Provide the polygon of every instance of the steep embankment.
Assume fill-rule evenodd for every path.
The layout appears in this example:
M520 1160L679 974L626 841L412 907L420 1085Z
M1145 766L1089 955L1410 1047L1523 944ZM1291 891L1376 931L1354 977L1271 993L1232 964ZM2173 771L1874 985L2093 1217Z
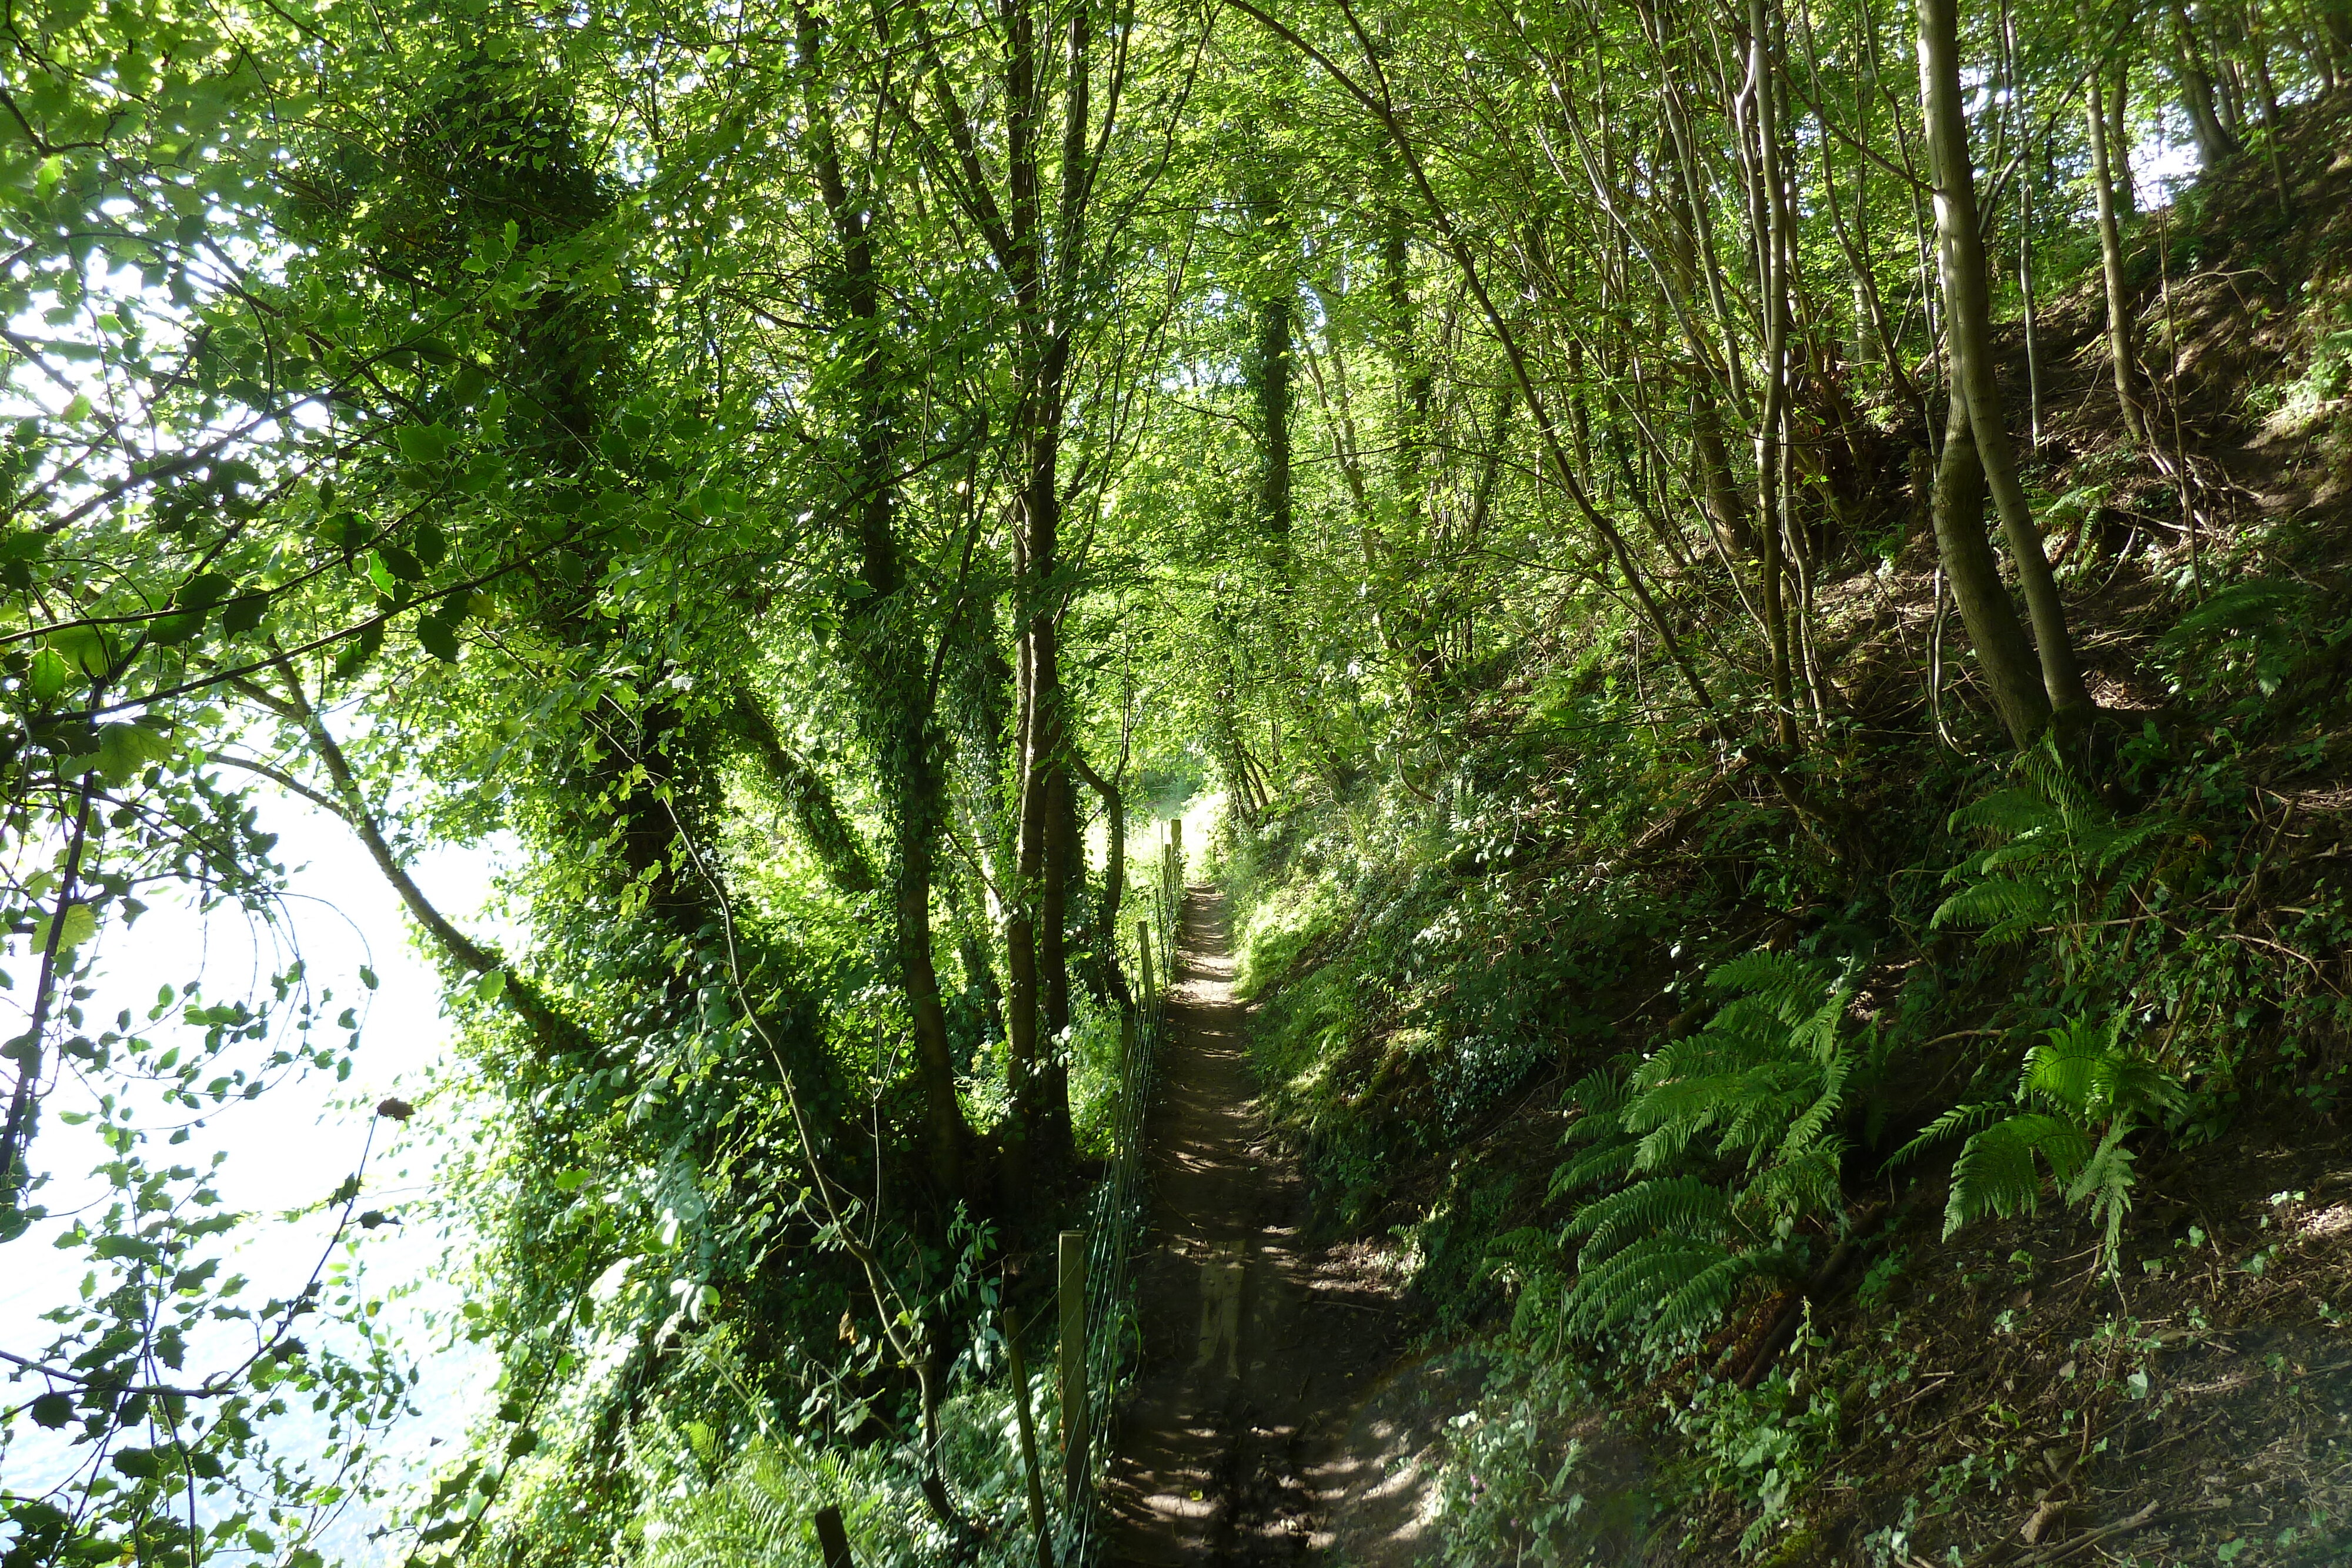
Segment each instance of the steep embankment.
M2044 438L2029 474L2103 719L2094 789L2005 758L1937 572L1905 414L1878 415L1885 472L1861 475L1847 518L1894 520L1886 543L1825 533L1811 662L1823 718L1801 767L1776 775L1745 757L1695 776L1569 635L1439 704L1409 765L1425 783L1335 789L1235 832L1230 861L1269 1118L1313 1178L1336 1233L1383 1246L1449 1375L1421 1382L1447 1432L1430 1487L1437 1561L1573 1561L1600 1545L1624 1561L1777 1563L2336 1563L2352 1545L2352 1139L2342 1120L2352 1068L2352 99L2299 110L2283 149L2284 204L2262 161L2223 172L2134 229L2128 257L2151 440L2128 443L2104 354L2095 271L2061 287L2039 325ZM2007 372L2016 408L2028 401L2020 334ZM1969 1134L2011 1128L2003 1165Z

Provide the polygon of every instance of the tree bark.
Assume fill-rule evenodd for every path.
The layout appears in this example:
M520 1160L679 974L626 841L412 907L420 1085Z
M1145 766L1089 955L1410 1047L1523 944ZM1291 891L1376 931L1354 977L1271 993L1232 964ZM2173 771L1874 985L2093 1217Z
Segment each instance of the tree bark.
M2216 168L2241 152L2240 144L2224 123L2217 108L2212 79L2204 67L2200 45L2185 5L2179 0L2173 0L2170 10L2174 26L2175 69L2184 113L2189 120L2203 169Z
M834 887L852 895L872 893L878 883L864 844L841 813L829 786L807 760L785 746L765 708L749 692L739 694L728 717L791 812L802 838Z
M1798 739L1793 701L1790 638L1783 587L1785 531L1780 526L1783 505L1785 428L1788 421L1790 304L1787 267L1787 205L1781 176L1774 54L1770 47L1770 13L1766 0L1748 0L1750 72L1747 90L1751 93L1760 181L1760 283L1764 290L1766 394L1758 429L1759 529L1762 601L1769 645L1771 691L1779 744L1793 749Z
M1130 992L1117 957L1118 922L1124 892L1126 821L1123 793L1116 778L1103 779L1074 747L1071 754L1074 768L1103 801L1106 812L1106 865L1103 892L1097 906L1096 940L1101 958L1105 988L1122 1004L1130 999Z
M1685 308L1673 312L1683 329L1693 363L1689 381L1693 451L1707 519L1727 554L1737 559L1753 554L1754 539L1740 491L1731 469L1709 347L1699 339L1690 308L1696 303L1700 284L1696 259L1696 242L1690 197L1678 161L1670 154L1662 160L1673 189L1664 220L1671 286L1684 297Z
M858 356L848 386L856 432L851 494L845 498L864 594L847 606L845 640L859 693L859 724L882 777L892 819L891 903L899 978L914 1027L918 1076L924 1100L928 1162L931 1178L943 1194L961 1194L970 1130L961 1108L934 956L930 919L932 859L946 805L927 661L913 642L896 526L898 409L887 354L881 287L871 234L872 213L848 188L821 88L823 26L803 0L794 9L808 129L804 140L836 243L837 274L832 287L849 350Z
M2135 444L2147 440L2144 416L2134 387L2135 361L2132 342L2132 318L2126 278L2110 156L2102 69L2092 72L2086 116L2093 191L2100 242L2107 314L2106 331L2113 379L2124 427Z
M1938 250L1955 399L1964 402L1981 469L2002 523L2025 598L2053 717L2067 737L2088 720L2092 707L2077 667L2062 602L2019 478L1993 371L1988 272L1960 89L1956 0L1918 0L1918 51L1930 156L1934 175Z
M1932 515L1938 553L1999 715L2015 747L2031 745L2050 721L2051 706L2030 641L2002 580L1984 528L1985 479L1964 400L1956 396L1950 402L1943 452L1937 474Z

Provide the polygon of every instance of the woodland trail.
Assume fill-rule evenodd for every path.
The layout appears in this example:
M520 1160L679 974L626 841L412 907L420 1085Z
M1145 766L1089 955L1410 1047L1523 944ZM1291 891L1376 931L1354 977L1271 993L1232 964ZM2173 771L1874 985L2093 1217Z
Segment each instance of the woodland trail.
M1414 1458L1428 1443L1419 1423L1386 1415L1413 1379L1386 1377L1403 1346L1406 1321L1364 1248L1310 1242L1311 1196L1297 1167L1270 1145L1246 1047L1247 1009L1236 999L1225 904L1213 890L1194 887L1185 900L1160 1094L1148 1129L1155 1193L1149 1248L1139 1270L1144 1366L1122 1423L1108 1477L1110 1563L1122 1568L1341 1560L1359 1565L1415 1563L1427 1479Z

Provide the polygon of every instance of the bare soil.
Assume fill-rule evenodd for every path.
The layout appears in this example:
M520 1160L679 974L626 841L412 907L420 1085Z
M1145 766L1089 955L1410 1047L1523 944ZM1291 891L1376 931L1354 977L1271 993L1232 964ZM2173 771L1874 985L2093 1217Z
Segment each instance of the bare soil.
M1292 1161L1271 1143L1245 1044L1248 1009L1235 998L1224 899L1212 889L1193 888L1187 896L1160 1094L1149 1128L1155 1193L1150 1248L1139 1270L1144 1366L1124 1416L1108 1477L1110 1563L1123 1568L1331 1561L1338 1547L1351 1564L1415 1562L1427 1489L1424 1401L1406 1396L1416 1369L1399 1361L1409 1333L1403 1309L1364 1244L1317 1242L1310 1190Z

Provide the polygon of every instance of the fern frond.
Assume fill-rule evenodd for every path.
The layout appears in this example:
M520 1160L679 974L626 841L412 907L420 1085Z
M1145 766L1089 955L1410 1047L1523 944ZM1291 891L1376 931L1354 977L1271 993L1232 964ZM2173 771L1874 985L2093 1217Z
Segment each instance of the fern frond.
M2100 820L2105 814L2104 807L2081 781L2070 759L2060 750L2053 733L2045 733L2040 744L2017 758L2017 771L2029 781L2034 791L2070 829L2083 821Z
M1991 878L1969 885L1941 903L1928 922L1933 930L1951 925L1988 927L1984 940L1991 942L1996 932L2022 935L2055 917L2051 892L2042 884L2007 878Z
M1707 990L1727 996L1750 998L1783 1023L1791 1023L1819 1004L1821 995L1830 983L1830 970L1824 965L1790 954L1758 949L1734 958L1710 971L1705 981Z
M2253 633L2257 635L2272 632L2285 616L2284 612L2307 597L2308 589L2290 579L2262 578L2244 580L2220 590L2179 621L2167 637L2178 645L2191 646L2223 635Z
M1835 1211L1842 1206L1841 1176L1844 1145L1838 1139L1817 1139L1789 1158L1767 1166L1738 1197L1738 1208L1763 1212L1775 1237L1784 1240L1798 1219L1805 1214Z
M1783 1161L1793 1158L1813 1145L1836 1115L1843 1103L1844 1083L1851 1071L1852 1059L1841 1051L1824 1066L1816 1099L1790 1123L1775 1157Z
M1719 1281L1725 1263L1738 1264L1738 1258L1723 1243L1702 1237L1672 1234L1644 1237L1587 1269L1582 1267L1566 1299L1570 1331L1591 1338L1627 1322L1652 1313L1713 1273ZM1697 1303L1685 1301L1681 1311L1686 1316ZM1721 1299L1727 1301L1730 1291L1724 1289Z
M2052 1175L2063 1183L2075 1176L2095 1152L2090 1139L2070 1121L2045 1113L2026 1113L1996 1123L1971 1136L1955 1164L1947 1210L1945 1235L1948 1239L1969 1221L1990 1213L2006 1217L2036 1212L2042 1181L2036 1156L2050 1166Z
M1580 1207L1563 1230L1563 1239L1583 1236L1588 1239L1580 1259L1604 1257L1640 1235L1673 1231L1694 1237L1721 1236L1727 1227L1729 1198L1721 1187L1693 1176L1650 1178L1601 1197Z
M2147 852L2176 831L2175 824L2158 818L2127 824L2089 836L2084 847L2095 871L2103 877L2117 875L2147 859Z
M2109 1271L2113 1273L2120 1254L2121 1228L2131 1207L2131 1196L2136 1186L2135 1157L2122 1144L2133 1125L2129 1118L2119 1116L2065 1190L2070 1204L2090 1199L2094 1219L2104 1223L2103 1253Z
M1633 1168L1641 1145L1631 1140L1619 1140L1601 1144L1555 1168L1548 1186L1547 1202L1608 1179L1622 1176Z
M1591 1136L1605 1127L1612 1127L1628 1095L1628 1073L1614 1063L1589 1073L1571 1086L1562 1097L1562 1108L1580 1108L1584 1113L1564 1130L1563 1142Z
M2029 1050L2022 1080L2027 1090L2080 1118L2105 1119L2107 1092L2113 1082L2112 1060L2122 1017L2120 1013L2097 1024L2086 1018L2076 1018L2045 1032L2042 1041Z
M1853 996L1849 987L1841 982L1831 988L1811 1013L1796 1021L1789 1033L1787 1043L1796 1052L1807 1056L1825 1070L1842 1051L1846 1011Z
M1660 1299L1654 1320L1644 1336L1644 1346L1653 1353L1711 1330L1721 1319L1743 1282L1759 1271L1753 1254L1727 1253L1693 1273Z
M2006 841L2032 831L2058 825L2059 814L2041 794L2029 789L2011 788L1995 792L1954 811L1947 822L1951 832L1982 831Z
M2008 1108L1999 1102L1985 1102L1954 1108L1946 1112L1889 1157L1885 1167L1891 1169L1908 1161L1933 1145L1948 1138L1971 1130L2001 1114Z

